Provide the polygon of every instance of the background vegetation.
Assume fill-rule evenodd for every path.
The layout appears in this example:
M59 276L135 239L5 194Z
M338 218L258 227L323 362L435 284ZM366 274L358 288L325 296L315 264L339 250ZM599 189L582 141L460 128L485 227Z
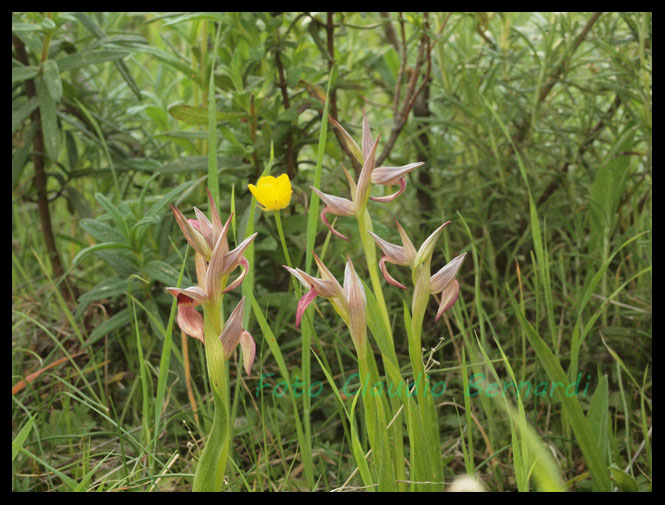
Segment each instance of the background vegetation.
M460 273L460 301L435 326L433 303L422 335L432 376L448 385L438 407L446 482L463 473L475 474L488 490L531 489L539 471L514 441L536 439L552 454L562 486L571 490L603 489L588 471L599 466L618 490L651 490L652 473L651 233L652 221L652 22L650 13L230 13L218 14L86 13L16 13L12 14L12 489L18 491L77 490L188 490L211 411L202 347L174 327L172 298L163 288L177 283L187 248L168 206L205 209L209 167L218 175L222 217L235 210L232 243L239 243L252 226L259 234L252 252L253 273L245 281L266 316L292 378L302 376L301 337L294 324L296 304L273 219L253 209L247 183L255 182L273 157L272 174L287 173L295 186L293 199L281 218L294 265L304 265L306 217L326 90L330 79L329 113L359 140L363 109L380 140L378 163L395 166L421 160L426 164L409 175L407 191L392 204L372 205L376 233L399 244L393 220L397 216L417 245L445 220L452 220L433 258L433 268L465 250L469 253ZM342 406L317 361L312 359L311 380L324 382L323 392L309 402L290 394L255 393L262 373L273 386L283 376L254 313L247 312L245 325L258 341L253 376L245 376L234 359L231 368L235 442L229 463L228 490L333 490L359 487ZM311 349L340 387L357 368L347 330L325 302L319 303ZM563 377L573 383L579 371L590 385L588 395L564 402L556 396L465 397L465 379L482 372L487 381L522 380L535 384ZM348 197L341 164L357 171L336 129L330 127L322 158L324 191ZM341 281L345 258L360 255L359 243L330 239L319 222L316 249ZM384 290L390 310L400 315L406 294L389 287ZM208 106L212 98L217 111L216 142L209 146ZM398 353L408 361L404 329L394 328ZM339 218L335 227L347 236L356 233L352 219ZM526 438L512 407L521 408L532 430ZM185 261L183 286L194 278L193 260ZM591 459L584 449L585 432L599 450ZM304 447L295 424L308 418ZM241 295L237 291L225 305L231 310ZM406 273L391 269L398 281L405 282Z

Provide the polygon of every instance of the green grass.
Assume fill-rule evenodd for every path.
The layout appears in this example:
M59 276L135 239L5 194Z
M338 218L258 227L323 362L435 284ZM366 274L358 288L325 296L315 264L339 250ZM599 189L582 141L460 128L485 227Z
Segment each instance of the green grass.
M188 491L214 415L203 346L189 338L185 352L167 286L192 286L195 264L169 209L171 203L193 217L192 206L206 212L209 186L224 219L234 210L232 247L255 231L260 232L247 256L252 266L242 287L230 293L223 307L228 314L242 296L247 297L244 324L258 344L252 375L245 375L239 353L229 363L233 436L224 489L238 491L373 490L374 455L370 454L362 399L346 394L345 383L360 367L347 328L321 297L295 329L296 297L274 217L257 209L247 186L264 173L290 173L295 192L279 220L293 265L312 272L312 249L341 281L347 255L370 290L354 217L337 217L334 228L353 239L348 243L331 236L320 221L318 199L308 187L350 198L341 163L353 174L355 167L326 114L335 117L356 140L365 110L387 167L423 160L425 165L409 174L406 192L390 204L369 203L374 231L389 242L400 243L393 221L396 217L417 245L444 221L451 220L433 252L433 272L462 252L468 253L458 277L461 288L459 301L435 324L436 303L429 303L422 331L426 367L434 382L445 381L445 392L435 399L445 485L470 472L489 490L651 491L652 473L652 90L651 13L389 13L388 21L375 13L225 13L221 14L15 13L12 17L12 485L13 491ZM395 360L381 359L386 342L367 332L381 377L412 379L404 312L413 294L381 282L395 346ZM569 397L552 383L574 383L580 373L583 392ZM319 395L310 397L284 385L299 380L305 389L321 384ZM391 275L410 287L409 270L389 265ZM531 394L516 395L510 383L531 383ZM410 460L400 490L412 488ZM404 429L404 452L410 459L408 432Z

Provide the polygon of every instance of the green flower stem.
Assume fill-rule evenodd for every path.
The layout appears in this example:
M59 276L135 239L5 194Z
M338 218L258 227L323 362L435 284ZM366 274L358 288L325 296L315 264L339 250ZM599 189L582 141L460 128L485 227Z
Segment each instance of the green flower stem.
M214 414L212 426L197 466L193 486L193 491L220 491L223 486L231 436L229 411L228 364L224 358L223 347L219 337L223 328L223 321L221 315L221 308L222 302L221 298L214 304L204 304L204 333L207 368L214 400Z
M357 393L362 395L363 406L365 414L365 419L370 446L372 450L372 459L378 480L378 491L397 491L397 486L395 472L388 434L386 428L388 421L384 407L384 396L388 393L384 390L374 391L373 384L381 384L372 354L366 350L358 350L358 359L360 379L362 384L362 389Z
M283 251L287 264L291 269L293 266L288 249L286 243L281 221L280 211L273 211L277 227L279 236ZM297 280L291 276L290 276L292 280L296 297L300 298L301 295L300 286Z
M391 349L394 349L394 343L391 328L390 320L382 290L379 275L378 261L376 255L376 247L374 241L367 231L373 231L371 219L366 207L361 216L357 216L359 231L369 273L373 291L381 313L391 345Z
M314 478L313 473L310 412L311 412L311 398L309 394L302 394L303 406L303 425L305 430L304 445L301 449L303 463L305 467L305 472L310 488L314 488ZM306 314L303 319L302 332L301 369L305 386L305 391L309 391L311 386L311 364L310 349L311 339L314 332L312 324L311 316ZM294 268L287 248L279 211L274 211L274 215L282 247L287 264L290 268ZM301 295L300 284L296 279L290 276L292 280L295 294L298 299Z
M388 347L389 355L382 358L390 360L393 365L398 366L397 356L394 347L394 343L390 321L379 277L379 270L374 241L368 232L373 230L371 219L366 206L361 217L357 217L358 225L372 287L384 324L390 345ZM403 427L402 422L396 420L390 429L393 442L392 446L398 481L407 481L406 475L403 440ZM391 396L390 403L393 415L398 411L403 399ZM406 491L406 486L405 482L399 482L398 491Z
M294 268L293 267L290 256L286 243L281 221L280 213L278 210L273 212L275 219L276 223L280 240L284 254L287 264L290 268Z
M429 462L427 466L429 472L427 476L419 476L418 480L427 480L431 482L440 482L440 485L430 485L419 487L423 490L430 491L443 491L443 469L437 412L431 392L427 391L426 383L427 379L422 356L422 328L425 314L430 294L430 265L429 260L417 266L413 274L414 288L412 303L411 331L409 337L409 353L416 386L415 396L416 396L425 439Z

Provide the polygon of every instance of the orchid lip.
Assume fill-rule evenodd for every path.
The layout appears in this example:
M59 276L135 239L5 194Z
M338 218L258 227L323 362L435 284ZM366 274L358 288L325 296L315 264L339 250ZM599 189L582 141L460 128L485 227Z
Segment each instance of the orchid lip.
M406 181L404 177L399 180L400 189L396 192L392 194L379 197L371 197L370 199L377 202L386 203L392 202L396 198L402 194L406 188Z
M328 206L325 206L320 215L321 219L324 224L330 231L334 235L346 241L349 241L349 238L345 236L333 228L333 227L329 222L326 215L330 210Z
M300 326L301 321L307 307L314 301L318 294L315 288L312 287L310 290L301 297L298 303L296 314L296 329Z
M437 322L443 314L446 311L454 305L458 298L460 289L458 280L453 278L453 281L442 291L441 296L441 301L435 317L435 322Z
M387 258L384 254L379 263L381 270L385 280L390 284L405 290L407 290L407 287L397 281L391 276L387 270L386 262Z

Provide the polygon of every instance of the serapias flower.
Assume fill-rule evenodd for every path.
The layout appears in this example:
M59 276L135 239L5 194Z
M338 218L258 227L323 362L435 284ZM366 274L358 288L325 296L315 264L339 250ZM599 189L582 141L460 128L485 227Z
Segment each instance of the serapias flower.
M242 328L242 321L244 310L245 297L243 297L229 317L220 336L224 353L224 358L229 360L236 348L239 344L243 352L243 362L246 373L250 375L253 362L255 357L256 345L250 333Z
M243 253L259 233L252 234L234 249L229 251L227 238L232 214L223 226L221 219L209 191L212 222L199 210L195 208L196 220L189 220L175 207L171 207L178 223L188 241L196 251L195 259L197 280L197 285L186 288L166 287L167 291L176 298L178 307L177 324L186 334L205 343L203 316L194 308L199 305L212 310L219 305L222 295L238 287L242 282L249 268L249 264ZM229 275L240 266L241 272L235 280L227 284Z
M410 266L414 274L413 277L414 283L418 282L415 270L424 263L428 264L431 259L436 241L450 221L443 224L438 228L427 238L418 251L416 249L399 222L395 221L402 241L402 247L386 241L372 232L368 232L384 252L379 264L384 277L387 282L403 289L408 289L404 285L395 280L388 272L386 263ZM442 314L454 304L459 295L459 284L456 278L459 269L466 255L465 252L452 260L429 278L429 288L431 294L442 294L435 320L438 321Z
M272 176L261 177L257 183L257 185L249 184L248 188L262 207L263 210L274 211L280 210L288 206L290 202L292 193L292 188L291 183L287 174L283 174L276 178Z
M335 310L342 318L349 328L353 341L359 353L363 353L365 349L366 337L366 297L362 283L354 269L352 261L347 258L343 286L341 286L335 277L315 253L312 254L319 268L321 278L314 277L300 269L284 266L291 274L299 280L308 291L299 299L296 315L296 327L299 326L305 310L314 300L318 296L328 299Z
M369 199L380 202L391 202L406 189L406 174L425 163L417 162L398 167L389 167L385 166L375 167L375 158L379 137L373 141L366 115L363 113L362 139L360 148L346 130L335 120L331 119L334 125L342 134L349 150L362 165L362 169L357 184L353 179L346 168L342 166L349 185L352 200L327 194L314 187L310 186L326 205L321 213L321 220L334 235L348 241L347 237L336 231L330 224L326 216L329 213L339 216L362 215ZM399 185L400 189L396 193L379 197L370 197L371 184L387 185Z

